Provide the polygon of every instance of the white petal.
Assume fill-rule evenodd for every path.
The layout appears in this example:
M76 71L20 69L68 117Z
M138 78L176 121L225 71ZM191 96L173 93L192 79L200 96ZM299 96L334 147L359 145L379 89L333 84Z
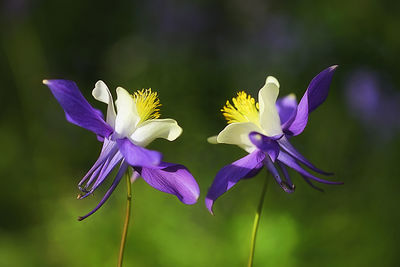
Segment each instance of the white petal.
M208 137L207 140L210 144L218 144L217 137L218 136L210 136L212 137Z
M131 135L135 129L137 124L140 120L133 97L122 87L118 87L116 90L117 95L117 99L115 103L117 109L117 113L115 123L115 132L121 137L127 137Z
M259 132L263 132L258 126L253 123L249 122L239 122L237 123L232 123L228 125L218 134L217 138L217 142L220 143L230 144L237 145L245 150L250 153L256 148L251 142L249 138L249 133L254 131Z
M95 99L108 105L107 110L106 121L110 126L114 128L115 126L115 122L116 112L115 112L113 99L108 87L107 86L102 80L98 80L100 81L96 82L95 87L92 92L92 94Z
M140 124L140 125L134 132L131 136L131 138L135 144L142 146L146 146L150 143L157 138L163 138L172 141L179 137L182 132L182 128L178 125L176 121L172 119L156 119L152 120L146 121Z
M279 92L279 83L276 78L268 75L265 85L260 89L258 98L259 102L260 114L260 124L267 136L273 136L278 135L282 133L280 119L275 103L277 99Z

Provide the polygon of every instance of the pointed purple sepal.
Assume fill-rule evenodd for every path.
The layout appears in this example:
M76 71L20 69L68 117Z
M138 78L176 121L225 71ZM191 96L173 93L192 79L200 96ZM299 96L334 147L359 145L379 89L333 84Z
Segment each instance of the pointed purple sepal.
M195 179L186 167L182 165L173 163L161 162L157 168L147 168L149 167L136 168L142 177L149 185L158 190L163 192L175 195L182 203L191 205L196 203L200 193L199 187Z
M337 65L334 65L324 70L315 77L313 79L310 83L297 108L296 116L291 124L286 126L283 130L290 135L294 136L299 134L303 131L307 124L308 118L308 114L315 110L318 106L324 102L328 95L329 91L330 84Z
M112 127L105 122L100 111L92 107L83 96L79 90L75 82L67 80L44 80L43 83L48 86L51 91L64 110L67 121L93 132L100 137L108 137L113 131Z
M295 96L293 95L289 95L284 97L279 98L276 102L276 107L280 118L281 124L282 129L285 129L292 123L296 116L297 112L297 108L298 104Z
M160 152L151 150L133 144L129 139L125 138L123 139L117 139L116 141L118 145L120 151L129 165L139 167L156 167L161 163L162 155Z
M265 153L259 150L257 150L236 161L231 164L224 167L218 172L207 194L205 201L206 206L212 215L213 213L213 205L215 200L231 188L241 179L253 177L259 170L263 165L263 161L266 157Z

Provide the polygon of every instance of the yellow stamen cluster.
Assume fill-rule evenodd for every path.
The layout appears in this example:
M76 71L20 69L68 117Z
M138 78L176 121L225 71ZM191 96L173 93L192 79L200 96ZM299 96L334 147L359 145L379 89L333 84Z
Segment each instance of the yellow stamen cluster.
M232 98L233 106L228 99L226 103L221 110L224 116L228 123L241 122L252 122L258 125L259 123L259 104L249 95L243 91L238 92L236 97Z
M156 119L160 117L159 108L161 105L158 96L157 92L152 92L151 88L147 89L143 89L136 92L132 95L136 104L136 108L139 116L140 118L140 122L143 122L150 119Z

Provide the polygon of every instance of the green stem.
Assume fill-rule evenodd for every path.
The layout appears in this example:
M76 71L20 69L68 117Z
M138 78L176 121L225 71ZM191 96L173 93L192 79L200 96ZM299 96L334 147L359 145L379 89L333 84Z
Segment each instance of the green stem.
M262 190L261 196L259 202L257 211L255 216L253 225L251 241L250 254L248 263L248 267L252 267L253 266L253 262L255 249L256 239L260 218L262 212L264 200L267 189L268 181L268 177L266 177L264 183Z
M119 255L118 262L118 267L122 267L123 258L126 241L127 236L131 210L131 201L132 197L131 190L131 185L129 172L128 171L126 175L127 193L126 212L125 216L125 220L121 239Z

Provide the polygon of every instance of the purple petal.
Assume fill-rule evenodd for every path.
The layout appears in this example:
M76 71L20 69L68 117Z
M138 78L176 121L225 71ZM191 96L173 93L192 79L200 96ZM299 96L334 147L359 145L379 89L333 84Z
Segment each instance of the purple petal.
M262 166L262 162L266 157L265 153L259 150L257 150L244 157L222 168L217 174L207 194L205 202L207 208L213 215L213 205L215 200L231 188L240 180L244 178L248 178L253 177L250 175L255 175Z
M321 183L330 184L336 184L334 185L344 184L341 182L337 182L324 180L317 177L316 177L305 170L299 165L293 157L286 153L282 151L279 154L277 159L284 164L293 169L299 173L307 178L314 180Z
M284 97L280 98L276 101L276 105L278 112L281 121L282 129L284 129L292 123L296 116L297 112L297 106L298 106L296 98L292 95L289 95Z
M115 142L105 138L101 152L99 157L95 163L88 172L82 179L78 184L79 188L91 175L93 178L94 172L99 171L100 171L102 165L110 156L110 155L114 154L117 149L116 143Z
M290 125L290 126L283 130L287 133L294 136L299 134L303 131L307 124L308 118L308 114L310 113L320 105L324 102L328 95L330 85L334 72L337 67L337 65L328 68L324 70L315 77L313 79L310 83L297 108L297 112L296 116L294 120Z
M148 168L146 167L138 168L139 172L143 178L149 185L158 190L167 193L175 195L179 200L185 204L189 204L190 205L196 203L200 193L199 187L196 181L192 175L185 166L177 164L163 162L159 165L163 167L162 169L158 168Z
M129 139L125 138L123 139L118 139L117 142L120 151L125 158L128 163L132 166L149 167L154 167L160 164L162 157L162 153L144 148L133 144Z
M106 161L94 171L90 177L90 178L86 183L84 187L82 187L79 183L79 188L82 192L87 193L83 196L80 196L79 199L85 198L87 196L92 193L90 189L89 188L92 183L99 177L105 168L106 164L107 166L108 164L109 159L106 159Z
M322 188L318 187L311 182L309 178L308 178L303 175L302 174L303 179L313 188L321 192L325 192L324 191Z
M269 172L272 174L278 184L285 192L289 193L293 193L295 188L293 187L295 186L291 185L285 181L282 180L278 172L270 158L266 157L264 161L264 163Z
M287 153L306 166L312 170L318 173L325 175L333 175L333 173L326 172L316 167L302 155L294 148L286 137L287 136L283 136L282 138L277 141L281 148L287 152Z
M79 199L81 199L85 198L90 195L101 185L111 172L116 166L123 158L122 154L118 152L116 153L112 157L110 156L102 166L99 174L97 170L96 171L93 175L94 175L94 177L90 179L87 183L84 188L85 195L79 197ZM95 181L92 187L90 189L90 187L92 183L94 179Z
M252 178L258 174L262 169L264 166L261 162L257 167L252 170L244 177L241 179L248 179Z
M115 167L123 158L122 154L118 152L115 155L107 161L107 164L105 164L101 172L100 173L98 178L94 184L91 190L92 192L98 188L102 183L104 180L111 172Z
M250 132L249 137L250 141L259 149L264 152L268 154L274 163L279 153L280 148L277 142L274 138L269 137L256 132Z
M113 192L125 173L128 167L128 164L124 163L126 162L123 162L120 167L116 176L112 184L102 199L98 204L92 211L85 215L78 218L79 221L81 221L88 217L94 213L106 202Z
M295 185L292 182L289 174L287 169L285 165L280 162L278 162L278 165L281 170L281 171L285 177L286 181L290 188L295 189Z
M108 137L113 131L112 127L105 122L100 111L93 108L82 95L77 86L73 81L63 80L44 80L44 84L48 86L51 91L64 110L67 121L91 131L97 135L103 137Z

